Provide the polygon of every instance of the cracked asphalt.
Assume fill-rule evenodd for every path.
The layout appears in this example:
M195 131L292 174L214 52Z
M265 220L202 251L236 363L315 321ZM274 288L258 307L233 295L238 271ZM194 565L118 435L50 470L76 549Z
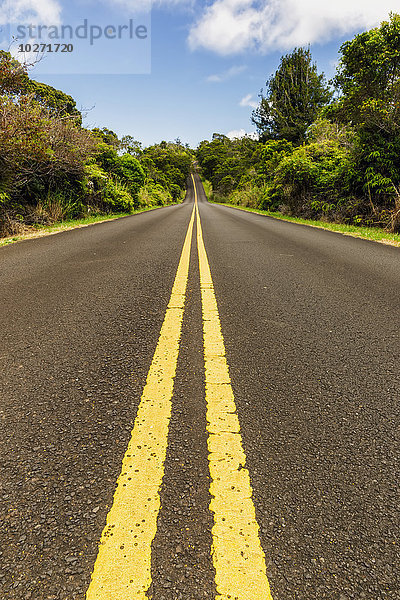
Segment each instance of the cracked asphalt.
M212 273L234 393L273 600L399 600L399 383L400 249L208 203L197 178L204 241ZM5 600L84 600L102 533L166 310L193 205L191 188L184 204L0 248L0 597ZM212 600L216 595L211 548L210 476L208 470L200 289L194 236L180 351L174 394L157 532L152 545L152 584L147 596L155 600Z

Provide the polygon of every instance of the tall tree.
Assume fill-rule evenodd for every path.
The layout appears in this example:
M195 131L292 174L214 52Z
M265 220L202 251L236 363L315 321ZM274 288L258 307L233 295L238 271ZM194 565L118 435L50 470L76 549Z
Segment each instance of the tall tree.
M29 79L26 84L23 90L24 94L32 95L36 102L49 110L50 114L56 117L66 117L72 119L78 126L82 125L82 115L76 106L76 102L70 95L47 84L42 83Z
M29 78L28 69L30 65L21 63L8 52L0 50L0 95L13 96L30 96L53 116L58 117L71 117L79 127L82 123L82 113L77 109L75 100L69 95L47 84L38 82Z
M378 27L357 35L353 40L344 43L340 48L341 56L337 74L333 81L340 92L339 100L332 105L332 113L340 120L358 125L371 126L392 133L400 128L400 15L391 13L389 20L384 22Z
M392 228L400 227L400 34L400 15L391 13L388 21L382 22L380 26L357 35L354 39L343 44L340 49L341 57L337 73L334 82L340 94L338 99L329 108L327 115L333 120L354 125L358 134L357 157L357 172L358 182L368 196L372 195L379 202L385 201L391 209L396 202L398 223Z
M317 67L313 62L310 50L306 48L296 48L293 52L282 57L278 70L266 83L266 95L261 94L261 100L257 109L253 112L252 119L258 130L262 140L271 139L286 139L294 143L301 143L305 138L306 130L316 118L318 111L331 100L332 94L326 84L324 74L318 74Z
M120 141L117 134L113 131L105 127L101 129L96 127L92 129L92 133L104 143L113 148L117 150L120 149Z

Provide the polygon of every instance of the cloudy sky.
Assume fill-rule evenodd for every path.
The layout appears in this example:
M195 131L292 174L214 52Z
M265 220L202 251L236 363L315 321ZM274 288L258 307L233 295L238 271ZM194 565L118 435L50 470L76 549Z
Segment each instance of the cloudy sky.
M87 109L86 126L107 126L120 134L129 134L147 144L177 137L193 145L217 132L240 134L253 131L250 119L252 109L257 105L258 95L266 80L276 70L281 55L300 45L309 45L320 70L324 71L329 79L334 73L340 44L361 31L375 26L388 17L390 11L400 12L400 0L341 0L325 3L318 0L160 0L132 0L0 0L0 23L12 22L14 36L17 25L32 24L53 27L69 24L75 28L86 21L101 28L110 24L109 37L103 35L91 45L88 40L74 39L74 53L44 58L32 73L33 77L62 89L74 96L80 108ZM148 39L123 39L127 29L121 29L121 40L110 35L131 21L135 26L146 26L149 32ZM19 42L36 42L28 36L13 43L13 51L17 52ZM7 42L4 36L0 41L4 47Z

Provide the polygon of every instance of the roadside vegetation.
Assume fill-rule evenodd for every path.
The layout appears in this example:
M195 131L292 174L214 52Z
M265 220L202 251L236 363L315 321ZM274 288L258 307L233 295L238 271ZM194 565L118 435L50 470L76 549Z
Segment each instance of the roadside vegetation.
M101 216L126 214L156 206L162 206L181 201L185 193L186 181L192 167L193 153L179 142L166 142L143 149L140 143L128 135L120 139L115 133L105 128L89 130L82 127L82 115L72 97L47 85L36 82L30 79L26 68L4 51L0 51L0 237L13 238L56 223L79 219L89 221Z
M136 211L131 211L128 213L117 213L99 214L80 218L66 219L56 222L52 225L46 224L33 227L25 227L20 234L15 235L11 235L4 237L0 237L0 247L11 244L17 241L44 236L69 230L88 226L93 224L116 219L121 217L130 216L136 212L143 212L154 209L156 207L150 207L148 208L141 208Z
M123 214L182 201L187 180L196 158L211 200L286 216L346 226L376 228L391 234L400 233L400 15L392 13L380 26L360 34L341 46L337 73L330 83L318 70L308 48L297 48L282 57L278 70L269 78L251 117L259 136L232 139L216 132L211 141L202 141L195 152L179 142L164 142L145 148L129 135L120 138L108 128L86 129L82 123L82 116L72 96L31 79L26 68L4 51L0 51L0 237L9 239L62 222Z
M339 63L335 78L328 84L323 74L319 74L308 49L299 48L282 57L278 70L268 81L252 118L259 135L257 140L250 137L232 140L221 134L214 134L212 141L202 141L197 150L197 158L203 177L213 186L209 193L212 200L299 218L354 227L361 226L380 229L393 234L400 233L400 14L391 14L389 19L379 27L358 35L341 46Z

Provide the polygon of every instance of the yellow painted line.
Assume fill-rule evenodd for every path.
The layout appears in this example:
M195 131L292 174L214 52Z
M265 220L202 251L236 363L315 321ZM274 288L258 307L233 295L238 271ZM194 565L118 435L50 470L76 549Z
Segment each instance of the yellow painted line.
M211 273L203 239L200 217L197 202L197 193L195 181L192 175L195 192L197 235L202 305L205 370L209 464L211 479L210 493L212 497L210 508L214 515L214 524L212 530L213 544L212 553L216 576L217 600L272 600L270 589L266 573L265 556L259 540L259 529L256 518L249 473L245 466L246 458L243 448L239 422L225 353L225 348Z
M160 501L159 491L163 479L173 390L184 310L195 209L192 213L169 303L158 342L138 409L130 441L125 455L112 506L108 514L86 599L91 600L147 600L146 592L151 584L151 546L156 532Z

